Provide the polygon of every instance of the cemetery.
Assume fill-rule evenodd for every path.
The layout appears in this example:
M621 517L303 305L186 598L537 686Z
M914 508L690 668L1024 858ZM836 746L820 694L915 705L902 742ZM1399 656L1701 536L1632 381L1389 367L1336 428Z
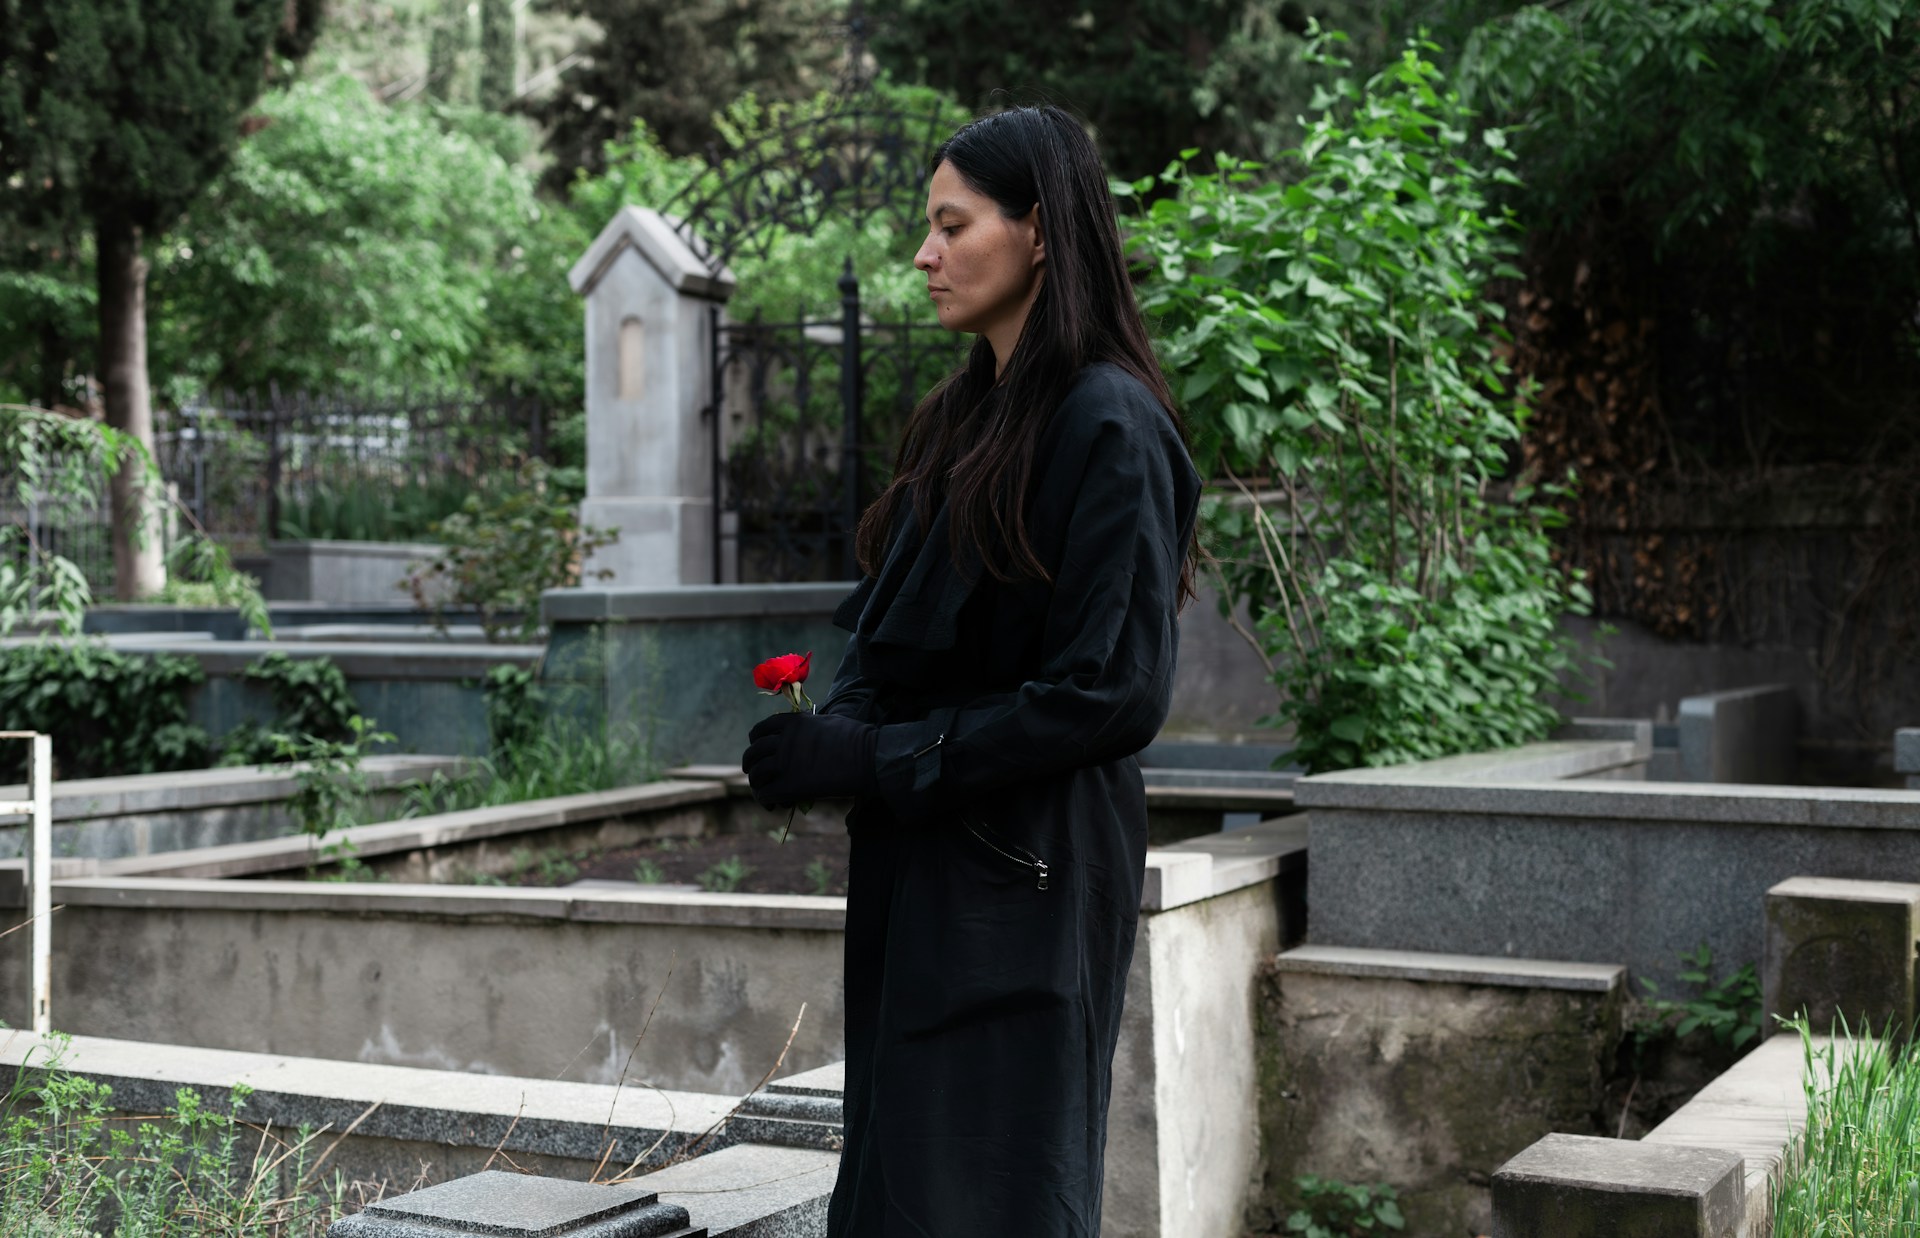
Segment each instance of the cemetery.
M1087 101L1133 284L1203 493L1164 721L1137 757L1147 843L1095 1199L1099 1238L1895 1238L1920 1219L1920 560L1913 312L1914 7L1681 4L1229 6L1175 19L1146 4L1089 7L1062 32L999 0L944 25L891 0L507 4L289 0L276 33L231 0L191 0L232 81L166 121L122 104L88 57L48 75L79 28L118 48L134 28L92 0L63 0L0 38L0 83L34 82L1 101L0 299L0 1235L259 1238L826 1238L835 1180L859 1150L856 850L845 798L764 808L742 763L749 730L790 703L755 677L774 654L805 654L805 691L824 702L876 575L855 531L898 468L915 407L969 357L909 269L940 141L1019 85ZM922 625L950 624L971 582L920 564L888 603ZM39 138L43 110L110 117ZM116 151L178 155L134 176ZM671 62L677 85L632 85Z

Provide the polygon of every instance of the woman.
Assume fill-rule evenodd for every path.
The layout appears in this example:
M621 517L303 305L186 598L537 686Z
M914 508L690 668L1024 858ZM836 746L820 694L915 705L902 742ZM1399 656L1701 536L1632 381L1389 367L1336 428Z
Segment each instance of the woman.
M1192 596L1190 555L1199 482L1133 297L1104 172L1088 136L1060 109L1008 110L963 127L936 153L928 200L929 233L916 258L945 327L978 334L966 365L928 394L908 422L892 482L864 515L856 536L864 578L834 618L853 634L820 714L777 714L754 727L742 764L764 805L855 796L846 944L847 1060L844 1154L828 1220L830 1238L1097 1236L1110 1077L1143 880L1147 814L1136 754L1164 722L1176 655L1176 611Z

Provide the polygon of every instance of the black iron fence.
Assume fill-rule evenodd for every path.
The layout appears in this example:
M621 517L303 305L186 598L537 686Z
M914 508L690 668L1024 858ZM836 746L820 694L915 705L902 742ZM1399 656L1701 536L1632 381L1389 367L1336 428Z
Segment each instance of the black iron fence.
M166 535L196 524L240 555L257 551L276 539L417 540L427 536L432 523L454 511L486 479L517 471L531 458L546 456L548 419L538 402L511 394L482 396L436 391L377 398L271 390L264 396L234 394L155 411L155 460L172 499ZM26 527L39 550L67 557L82 569L97 595L111 590L113 576L106 496L82 513L50 514L31 502L31 490L0 461L0 518Z
M961 362L967 339L927 322L871 320L862 314L857 281L849 271L840 281L842 312L838 320L727 323L713 311L713 389L723 416L715 418L716 578L750 583L845 579L857 576L852 535L861 511L890 477L893 452L912 409L926 390Z

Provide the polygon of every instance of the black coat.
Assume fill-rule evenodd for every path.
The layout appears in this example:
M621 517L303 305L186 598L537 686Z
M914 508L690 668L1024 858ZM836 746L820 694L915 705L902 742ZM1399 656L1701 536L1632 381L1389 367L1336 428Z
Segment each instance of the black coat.
M844 1153L828 1219L829 1238L1093 1238L1098 1234L1111 1067L1138 916L1148 828L1137 754L1165 720L1177 651L1177 587L1194 523L1200 481L1168 417L1144 386L1115 366L1098 364L1081 373L1037 445L1028 534L1053 583L1004 583L954 566L943 507L923 537L909 512L877 577L864 579L835 616L853 634L823 709L880 723L877 758L881 795L858 803L848 817L852 839L846 947L847 1068Z

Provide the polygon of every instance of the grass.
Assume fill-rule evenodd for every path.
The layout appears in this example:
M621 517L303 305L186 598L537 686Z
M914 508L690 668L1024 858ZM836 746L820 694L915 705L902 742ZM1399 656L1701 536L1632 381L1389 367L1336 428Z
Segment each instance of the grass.
M540 730L522 744L470 760L458 775L439 773L406 789L403 816L422 816L630 786L653 780L657 776L644 743L632 735L556 722Z
M1774 1238L1907 1238L1920 1233L1920 1063L1906 1046L1889 1047L1897 1038L1855 1039L1845 1028L1816 1050L1803 1023L1797 1025L1806 1059L1805 1082L1809 1105L1806 1129L1788 1149L1785 1175L1773 1198Z
M322 1178L321 1133L305 1128L288 1133L257 1127L240 1118L251 1089L235 1087L225 1112L206 1106L196 1092L183 1088L160 1115L135 1119L114 1112L110 1087L62 1069L66 1040L58 1037L49 1059L20 1069L0 1108L0 1233L13 1238L185 1238L197 1234L228 1238L320 1238L343 1208L348 1186L337 1174L330 1182Z

